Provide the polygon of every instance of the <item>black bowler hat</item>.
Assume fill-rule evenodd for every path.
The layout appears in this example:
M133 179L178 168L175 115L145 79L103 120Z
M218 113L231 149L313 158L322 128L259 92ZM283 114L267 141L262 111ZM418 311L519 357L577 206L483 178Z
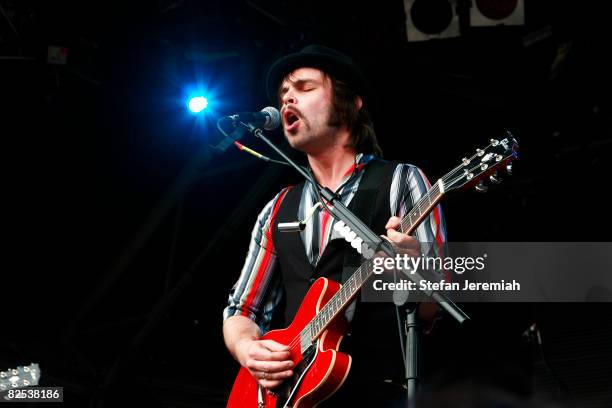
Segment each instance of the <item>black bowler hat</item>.
M266 89L269 100L276 104L277 100L278 88L285 76L296 69L304 67L316 68L340 80L347 82L362 98L367 99L369 93L365 78L359 66L347 55L336 50L320 45L310 45L305 47L299 52L287 55L277 60L268 70L266 82Z

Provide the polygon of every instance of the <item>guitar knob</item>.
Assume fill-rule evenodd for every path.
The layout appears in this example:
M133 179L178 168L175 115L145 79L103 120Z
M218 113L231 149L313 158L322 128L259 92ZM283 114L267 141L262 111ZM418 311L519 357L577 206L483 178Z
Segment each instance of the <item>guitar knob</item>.
M491 174L489 178L492 183L495 184L500 184L501 182L501 180L498 175L497 172L493 172L495 173Z
M488 190L488 186L484 184L484 181L480 181L475 187L475 190L480 193L486 193Z
M512 175L512 163L510 163L506 165L506 171L508 175Z

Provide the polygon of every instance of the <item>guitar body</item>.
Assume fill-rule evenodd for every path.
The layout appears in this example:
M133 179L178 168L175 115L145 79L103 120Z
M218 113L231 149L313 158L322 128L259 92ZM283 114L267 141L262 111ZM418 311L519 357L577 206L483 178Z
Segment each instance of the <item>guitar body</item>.
M325 329L315 344L302 355L299 344L291 349L291 358L296 365L293 376L282 383L279 387L269 391L260 387L257 381L246 368L242 367L234 383L227 406L229 408L279 408L283 407L306 408L313 407L329 397L343 384L350 370L351 358L348 354L337 351L347 327L347 323L342 312ZM290 344L316 315L323 305L341 288L340 284L325 278L319 278L313 284L307 293L291 324L286 329L268 331L262 338L276 341L282 344Z

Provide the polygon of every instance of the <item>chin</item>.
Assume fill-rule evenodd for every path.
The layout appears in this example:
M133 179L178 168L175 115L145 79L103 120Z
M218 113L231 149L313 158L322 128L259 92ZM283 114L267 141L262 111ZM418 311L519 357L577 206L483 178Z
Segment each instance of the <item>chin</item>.
M296 134L293 135L284 133L287 140L291 147L298 150L302 150L303 146L307 144L307 141L303 140L303 137L299 137L301 136Z

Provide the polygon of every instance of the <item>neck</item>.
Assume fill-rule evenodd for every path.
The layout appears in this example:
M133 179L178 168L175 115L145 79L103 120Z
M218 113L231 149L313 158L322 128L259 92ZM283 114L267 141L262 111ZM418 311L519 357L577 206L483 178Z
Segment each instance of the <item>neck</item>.
M347 138L337 138L343 142L332 145L323 151L308 156L308 160L314 174L316 181L324 187L328 187L332 192L336 190L348 169L354 164L356 153L354 149L350 147L346 147Z

